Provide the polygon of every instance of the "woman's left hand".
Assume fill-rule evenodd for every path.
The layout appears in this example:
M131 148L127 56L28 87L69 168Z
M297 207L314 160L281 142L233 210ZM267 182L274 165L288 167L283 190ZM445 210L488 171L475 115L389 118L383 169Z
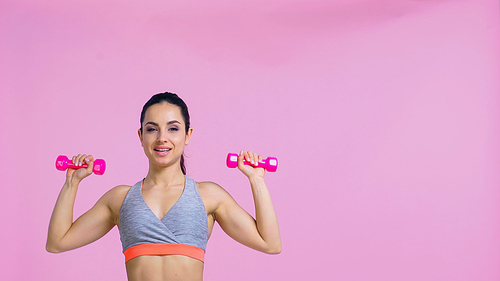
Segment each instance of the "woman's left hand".
M264 178L265 173L265 169L263 168L254 167L250 165L245 165L242 160L245 160L253 165L256 165L263 160L262 156L256 153L249 151L242 150L239 155L238 160L238 169L244 173L250 180L254 177Z

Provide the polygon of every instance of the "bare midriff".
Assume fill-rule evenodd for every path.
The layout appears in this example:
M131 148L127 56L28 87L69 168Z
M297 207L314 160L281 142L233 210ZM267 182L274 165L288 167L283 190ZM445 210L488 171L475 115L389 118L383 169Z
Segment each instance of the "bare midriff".
M129 281L203 281L203 271L204 263L199 260L184 256L178 255L150 256L145 255L134 258L130 260L126 263L127 276Z

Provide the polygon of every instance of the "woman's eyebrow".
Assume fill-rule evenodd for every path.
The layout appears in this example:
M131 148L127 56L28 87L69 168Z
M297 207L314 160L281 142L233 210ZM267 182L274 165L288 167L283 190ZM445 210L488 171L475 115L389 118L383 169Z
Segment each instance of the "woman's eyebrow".
M155 126L159 126L158 123L150 121L146 123L143 125L147 125L150 124ZM176 123L181 124L180 122L176 120L171 120L173 121L170 121L166 124L169 125Z
M150 121L146 123L143 125L147 125L150 124L156 126L158 126L158 124L154 122Z

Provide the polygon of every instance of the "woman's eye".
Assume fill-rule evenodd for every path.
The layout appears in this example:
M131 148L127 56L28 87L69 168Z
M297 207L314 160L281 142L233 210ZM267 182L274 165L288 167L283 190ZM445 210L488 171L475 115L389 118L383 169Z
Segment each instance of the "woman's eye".
M147 128L147 132L157 131L156 130L155 128Z
M168 129L171 131L176 131L180 130L176 127L173 127Z

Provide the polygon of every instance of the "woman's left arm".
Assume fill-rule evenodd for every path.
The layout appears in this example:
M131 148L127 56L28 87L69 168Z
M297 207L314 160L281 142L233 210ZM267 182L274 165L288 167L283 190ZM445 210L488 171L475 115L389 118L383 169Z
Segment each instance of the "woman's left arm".
M264 174L265 172L263 168L257 168L247 165L243 165L243 159L249 162L263 161L261 156L251 152L242 151L238 159L238 167L249 179L253 195L255 206L255 219L239 206L231 196L221 188L219 195L219 203L213 215L221 227L230 237L243 244L256 250L271 254L277 254L281 252L281 241L277 219L270 195L264 180Z

